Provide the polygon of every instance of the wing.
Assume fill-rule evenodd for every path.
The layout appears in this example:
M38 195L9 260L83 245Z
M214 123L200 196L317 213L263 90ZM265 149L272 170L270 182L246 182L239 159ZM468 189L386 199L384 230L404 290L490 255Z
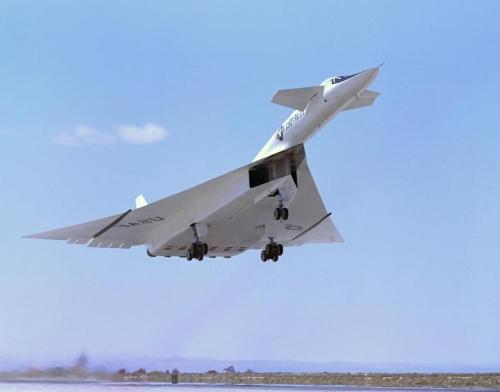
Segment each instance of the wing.
M247 203L253 203L253 199L261 199L275 191L277 186L285 180L278 178L260 184L249 189L249 178L248 165L184 191L150 204L139 203L142 207L104 218L72 226L36 234L25 236L27 238L62 240L72 244L85 244L92 247L113 248L129 248L136 245L147 245L153 255L170 255L164 249L171 250L170 243L184 233L188 233L185 242L178 245L172 254L184 255L184 250L194 241L192 225L196 223L201 224L208 221L212 227L218 227L213 217L220 217L230 222L245 208ZM226 252L216 252L218 256L226 255ZM216 213L223 211L222 215Z
M132 246L141 244L140 240L131 238L111 238L102 235L115 225L120 224L131 211L131 209L126 212L100 219L41 233L24 236L24 238L63 240L73 244L88 244L89 246L119 248L129 248Z
M276 239L280 243L287 246L297 246L310 243L344 242L332 221L331 214L327 210L320 195L305 158L305 152L302 145L300 150L296 151L295 156L303 154L303 158L299 158L295 161L298 163L296 171L280 189L283 194L285 206L289 209L289 218L285 221L267 221L269 228L269 235ZM268 198L259 207L267 211L267 217L271 214L278 201ZM269 240L266 236L252 248L262 248Z
M73 244L85 244L92 247L117 248L129 248L136 245L146 245L150 254L165 256L184 256L187 249L197 236L209 246L208 257L230 257L250 249L262 248L272 238L286 246L294 246L312 242L341 242L342 239L333 224L320 196L306 162L303 145L299 145L264 159L240 168L187 190L150 204L141 201L142 207L101 219L42 233L26 236L32 238L63 240ZM273 212L281 201L290 210L290 216L287 221L275 221Z
M281 230L282 237L287 239L283 243L289 246L296 246L308 243L319 243L342 242L344 241L335 226L331 218L332 214L328 212L323 202L309 168L305 159L298 171L298 189L297 194L290 205L290 216Z

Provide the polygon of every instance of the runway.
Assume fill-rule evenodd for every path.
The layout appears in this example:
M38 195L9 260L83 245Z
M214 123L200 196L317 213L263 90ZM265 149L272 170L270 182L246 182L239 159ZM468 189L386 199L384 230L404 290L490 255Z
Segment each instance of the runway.
M308 386L278 385L272 386L250 385L205 385L201 384L193 385L173 385L169 383L122 383L80 382L0 382L0 392L102 392L121 391L140 392L166 390L175 390L179 392L227 392L231 391L280 392L290 391L297 392L305 391L326 392L363 392L386 391L390 392L407 391L432 392L439 391L443 391L443 388L394 388L372 387L332 386L316 386L312 385ZM497 389L474 388L445 388L446 392L469 392L473 390L482 391L494 391Z

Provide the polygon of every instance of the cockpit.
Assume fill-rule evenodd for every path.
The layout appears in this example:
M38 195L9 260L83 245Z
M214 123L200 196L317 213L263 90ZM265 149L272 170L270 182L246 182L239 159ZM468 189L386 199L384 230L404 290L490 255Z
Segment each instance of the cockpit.
M331 84L337 84L342 82L356 75L349 75L347 76L336 76L330 79Z
M336 85L341 83L353 77L358 75L360 73L355 73L357 74L347 75L341 75L332 77L325 80L321 83L321 85L327 87L327 86Z

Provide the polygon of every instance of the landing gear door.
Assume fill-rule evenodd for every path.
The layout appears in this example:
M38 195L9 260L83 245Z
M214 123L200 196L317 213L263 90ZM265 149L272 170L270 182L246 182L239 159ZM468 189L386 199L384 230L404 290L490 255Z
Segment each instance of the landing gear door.
M284 207L288 207L293 201L297 193L298 188L292 176L285 183L278 188L278 192L277 197L280 202Z

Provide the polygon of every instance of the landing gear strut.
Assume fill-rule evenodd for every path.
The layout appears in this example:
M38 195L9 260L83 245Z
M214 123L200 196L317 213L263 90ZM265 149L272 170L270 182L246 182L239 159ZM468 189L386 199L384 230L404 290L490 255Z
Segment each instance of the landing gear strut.
M283 254L283 245L275 243L272 239L270 243L266 245L265 249L261 251L261 259L264 263L268 260L272 260L274 262L278 261L279 257Z
M192 243L190 247L186 250L186 259L189 261L195 258L200 261L202 261L203 260L205 255L207 255L208 251L208 246L206 243L196 242L197 243Z

